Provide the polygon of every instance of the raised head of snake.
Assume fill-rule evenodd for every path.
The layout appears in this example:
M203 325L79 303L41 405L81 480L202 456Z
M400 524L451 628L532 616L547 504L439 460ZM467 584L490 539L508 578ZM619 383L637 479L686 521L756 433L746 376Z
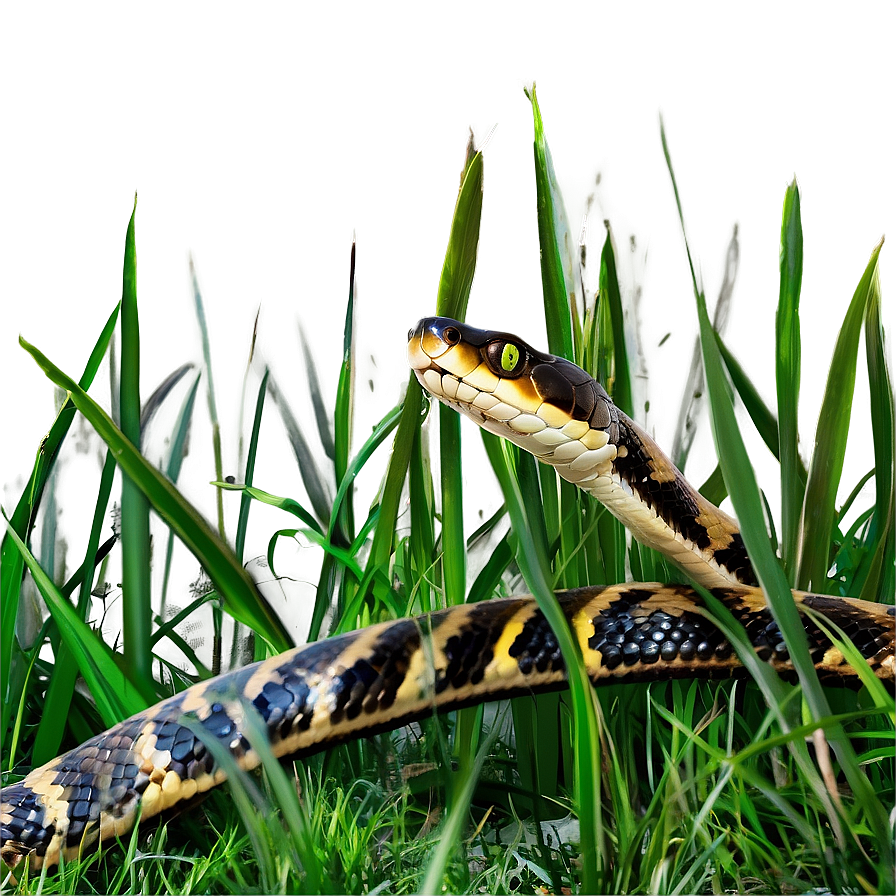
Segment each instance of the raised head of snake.
M510 333L478 329L451 319L436 317L422 319L409 333L408 361L426 391L488 430L511 441L554 467L563 478L592 494L644 544L662 552L700 584L710 588L757 584L736 521L707 500L688 482L650 436L614 404L601 384L569 360L542 353Z

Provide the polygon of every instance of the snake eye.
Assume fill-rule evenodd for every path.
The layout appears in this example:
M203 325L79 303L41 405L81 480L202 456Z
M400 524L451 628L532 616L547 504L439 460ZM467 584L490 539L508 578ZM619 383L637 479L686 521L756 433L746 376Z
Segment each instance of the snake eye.
M457 328L452 326L447 326L442 332L442 339L451 346L458 344L461 338L461 334Z
M520 374L524 365L526 356L520 346L512 342L497 340L488 345L486 352L489 363L494 373L499 376L506 377L514 377Z

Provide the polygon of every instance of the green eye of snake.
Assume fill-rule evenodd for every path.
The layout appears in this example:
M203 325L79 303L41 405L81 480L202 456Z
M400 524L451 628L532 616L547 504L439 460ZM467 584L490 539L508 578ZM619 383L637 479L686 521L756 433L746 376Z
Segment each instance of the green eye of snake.
M515 369L520 359L520 352L518 346L508 342L509 343L505 343L501 355L501 366L504 371L511 372Z

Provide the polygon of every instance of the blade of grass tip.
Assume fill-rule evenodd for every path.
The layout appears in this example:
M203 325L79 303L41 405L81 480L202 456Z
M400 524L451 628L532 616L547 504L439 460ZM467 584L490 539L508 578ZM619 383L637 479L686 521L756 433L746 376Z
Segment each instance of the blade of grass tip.
M573 710L573 729L575 764L575 796L580 822L581 850L583 857L582 892L591 893L599 892L601 873L606 866L606 860L600 802L600 740L594 691L568 624L554 595L550 582L550 570L532 534L529 516L520 488L506 461L501 459L506 443L496 437L483 438L487 452L499 479L510 519L518 540L517 560L526 582L557 639L567 671L570 699Z
M354 335L355 274L356 266L356 244L353 238L350 257L350 280L343 335L343 354L337 386L337 393L334 420L335 443L334 450L335 481L338 487L342 485L350 462L353 425L355 364ZM337 518L345 545L353 541L355 533L353 493L349 490Z
M875 248L850 303L837 338L818 421L802 511L798 585L801 589L824 591L829 587L826 576L829 565L835 514L835 504L842 473L850 422L857 363L858 344L863 319L872 296L879 293L878 260L882 241Z
M255 319L252 323L252 335L249 339L249 357L246 363L246 368L243 372L243 381L240 387L240 404L237 410L237 457L243 457L243 438L246 432L246 420L248 419L249 383L255 363L255 349L258 344L258 323L261 318L261 306L255 311ZM266 373L269 367L264 367Z
M20 337L20 343L53 382L70 392L75 405L111 449L120 468L144 490L157 513L175 532L204 568L233 616L248 625L270 642L274 650L281 652L292 646L292 639L279 619L256 589L254 584L228 547L220 539L194 507L178 492L171 482L143 457L114 424L108 414L69 377L53 364L36 348Z
M300 324L299 329L299 336L305 363L306 382L311 400L319 438L325 454L331 460L335 459L335 448L329 419L315 362L304 329Z
M572 276L573 249L561 194L557 186L551 158L544 132L544 127L534 85L524 91L532 106L535 133L534 148L537 212L543 295L549 350L553 354L574 360L574 351L572 327L572 310L576 305L575 282Z
M256 397L255 410L246 461L244 477L244 485L252 487L254 480L254 471L257 454L258 442L268 378L268 370L266 367ZM251 506L251 495L244 492L241 497L238 521L235 540L235 552L240 562L244 561L244 552L245 540L248 523L249 510Z
M774 414L767 406L750 378L717 332L715 336L718 347L732 383L758 433L767 447L776 459L780 460L778 422ZM801 477L800 484L801 488L805 488L806 470L801 460L797 454L796 467L796 476Z
M110 726L145 708L156 698L147 682L147 695L142 694L138 683L132 684L116 665L111 653L91 628L80 619L76 611L62 595L6 520L6 527L14 544L21 553L36 585L56 621L61 636L74 656L96 702L104 723Z
M685 468L696 431L696 419L704 398L704 389L702 360L699 339L695 337L691 363L674 436L671 456L676 466L681 470ZM723 281L715 307L713 319L713 329L721 336L726 329L737 272L739 257L738 229L736 224L727 249Z
M152 676L150 641L151 631L151 607L149 502L135 482L126 473L122 478L121 514L123 638L124 657L129 676L133 681L148 682ZM120 402L121 432L139 452L141 443L140 417L141 407L139 386L140 358L139 323L137 301L135 230L136 197L127 230L124 261L121 312L121 343Z
M438 315L464 320L476 265L482 208L484 164L482 153L476 151L471 132L466 151L465 164L440 279L436 307ZM445 604L452 605L463 603L466 595L466 550L463 522L463 489L460 416L451 409L439 404L439 433L442 504L442 570Z
M190 254L189 268L194 297L195 309L200 331L204 365L207 377L207 397L210 419L212 426L213 448L216 479L223 480L223 474L221 440L211 362L210 343L204 306L193 259ZM216 496L218 523L218 531L222 539L226 541L223 507L223 497L219 491Z
M865 320L866 351L875 465L875 509L869 527L867 541L871 558L860 596L869 600L893 600L896 564L896 547L893 536L896 497L894 493L896 438L893 386L888 367L883 328L880 315L881 299L879 285L871 294Z
M633 408L631 375L625 336L625 325L611 229L609 222L605 222L607 232L601 254L599 281L599 301L608 311L611 333L605 334L598 332L599 356L601 347L607 355L607 367L597 379L608 388L615 404L625 413L631 416L634 412Z
M796 561L805 477L800 475L802 465L798 445L798 410L801 368L801 343L799 309L803 260L803 247L799 190L795 177L785 194L781 234L779 299L776 315L776 379L782 511L782 558L789 581L793 584L796 578Z
M7 731L15 701L11 690L17 683L21 685L21 653L14 649L15 629L24 564L21 554L4 531L0 544L0 679L3 689L2 709L0 713L0 738ZM27 487L18 501L11 518L11 524L20 538L27 542L32 520L39 505L47 477L52 469L60 446L67 433L76 410L71 400L66 400L53 423L48 434L42 439ZM85 390L90 387L110 343L118 318L120 304L116 304L92 350L79 383Z
M326 529L329 524L331 501L326 481L319 468L309 444L273 374L269 372L267 387L280 413L295 457L300 474L312 507L322 527Z
M58 753L64 733L67 714L71 701L77 676L77 661L64 640L59 649L47 689L40 720L35 737L32 758L33 765L39 766L50 760ZM95 509L82 568L85 572L82 576L76 612L79 619L85 623L90 608L94 566L98 554L99 540L108 505L114 478L115 466L111 453L107 451L100 481Z
M142 405L140 422L141 426L141 433L145 433L152 420L173 389L194 366L191 362L187 362L168 375L156 388L150 396Z

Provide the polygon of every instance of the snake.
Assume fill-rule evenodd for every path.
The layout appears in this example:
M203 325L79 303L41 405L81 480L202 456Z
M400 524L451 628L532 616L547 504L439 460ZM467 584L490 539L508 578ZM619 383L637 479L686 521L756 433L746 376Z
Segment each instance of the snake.
M74 858L98 842L125 835L141 822L195 801L228 777L208 745L216 740L245 771L258 767L262 759L245 734L249 714L256 713L274 756L300 758L346 741L390 730L437 713L494 700L564 688L567 674L557 638L532 596L518 596L457 605L420 616L384 622L306 645L196 684L123 721L5 787L0 796L0 858L12 869L25 859L33 869ZM422 319L408 334L409 366L427 393L530 453L599 500L641 543L656 549L722 603L744 629L756 655L783 676L795 676L788 648L763 596L736 521L701 495L640 426L622 412L596 380L571 361L540 352L510 333L477 329L458 321L437 317ZM737 653L706 611L700 591L691 584L626 583L561 590L556 596L593 684L697 678L718 679L745 673ZM875 677L894 687L894 607L851 598L794 591L812 661L823 682L860 686L858 671L828 634L832 627L853 643Z

